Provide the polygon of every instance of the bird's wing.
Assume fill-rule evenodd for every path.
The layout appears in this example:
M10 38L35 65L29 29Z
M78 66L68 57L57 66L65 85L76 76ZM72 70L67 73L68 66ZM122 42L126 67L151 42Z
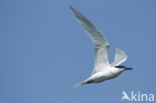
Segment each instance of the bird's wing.
M79 11L75 9L71 6L70 7L71 9L73 13L74 13L80 24L85 30L86 31L93 42L95 50L95 67L94 67L95 69L93 70L93 74L99 71L102 71L97 68L96 67L101 64L104 66L105 66L109 65L108 56L109 43L108 42L101 32L88 20L87 19L87 18L82 15Z
M117 66L121 64L122 63L127 60L127 55L123 52L125 51L123 51L118 48L116 48L116 52L114 62L110 65L113 66Z

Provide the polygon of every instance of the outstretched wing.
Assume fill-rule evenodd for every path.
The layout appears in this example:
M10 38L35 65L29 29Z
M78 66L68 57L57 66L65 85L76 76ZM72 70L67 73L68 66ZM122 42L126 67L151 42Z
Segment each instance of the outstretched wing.
M78 11L71 6L70 7L71 9L73 13L74 13L80 24L85 30L86 31L93 42L95 50L95 67L94 67L95 69L93 70L93 74L99 71L102 71L97 68L96 67L101 64L105 66L109 65L108 56L109 43L108 42L101 32L85 17Z
M123 52L125 51L123 51L118 48L116 48L116 52L114 62L110 65L113 66L117 66L121 64L122 63L127 60L127 55Z

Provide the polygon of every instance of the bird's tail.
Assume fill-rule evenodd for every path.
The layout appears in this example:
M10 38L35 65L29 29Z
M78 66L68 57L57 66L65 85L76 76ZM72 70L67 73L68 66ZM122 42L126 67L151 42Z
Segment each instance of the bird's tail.
M77 87L87 84L87 82L85 81L82 82L77 84L72 87Z

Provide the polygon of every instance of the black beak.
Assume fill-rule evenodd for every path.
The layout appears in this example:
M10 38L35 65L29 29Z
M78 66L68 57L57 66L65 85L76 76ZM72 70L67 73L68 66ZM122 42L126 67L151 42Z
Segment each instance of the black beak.
M125 68L125 70L133 70L135 68Z

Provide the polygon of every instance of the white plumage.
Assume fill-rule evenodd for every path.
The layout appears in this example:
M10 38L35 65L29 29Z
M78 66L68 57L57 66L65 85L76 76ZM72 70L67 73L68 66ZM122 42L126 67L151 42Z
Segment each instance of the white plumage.
M108 42L101 32L85 17L78 11L74 8L71 5L70 7L71 9L74 14L78 20L80 24L85 30L92 41L94 45L95 53L95 61L94 68L92 72L92 75L87 79L79 84L75 85L78 86L91 83L98 83L106 80L111 79L117 76L122 72L126 70L132 70L132 68L127 68L123 66L118 66L122 63L127 60L127 55L121 50L117 48L116 51L115 59L113 63L111 64L109 64L108 58L108 54L109 44Z

